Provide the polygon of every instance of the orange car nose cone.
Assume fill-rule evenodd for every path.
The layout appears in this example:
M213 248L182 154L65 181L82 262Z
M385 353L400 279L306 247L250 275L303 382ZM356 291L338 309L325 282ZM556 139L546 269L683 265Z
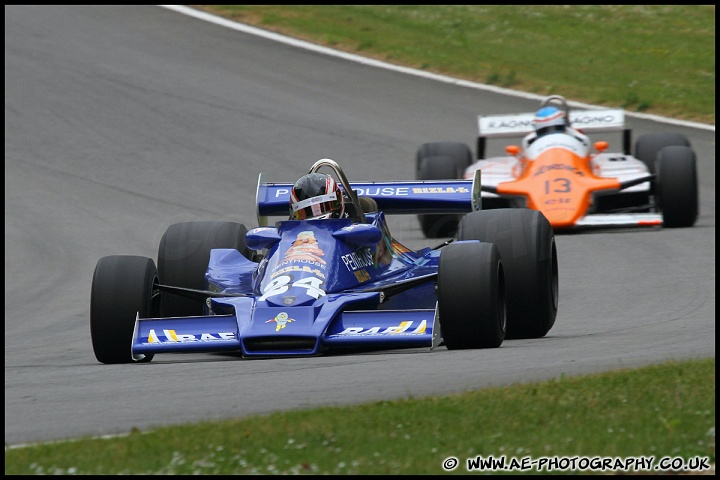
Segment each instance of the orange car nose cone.
M561 228L572 227L575 223L578 211L571 208L549 208L542 211L550 223L555 228Z
M565 149L555 149L539 156L529 163L528 167L516 181L499 183L497 189L498 193L519 196L526 196L528 208L539 210L543 213L554 228L572 227L590 209L593 191L615 189L621 186L616 178L601 178L594 175L589 169L587 160Z

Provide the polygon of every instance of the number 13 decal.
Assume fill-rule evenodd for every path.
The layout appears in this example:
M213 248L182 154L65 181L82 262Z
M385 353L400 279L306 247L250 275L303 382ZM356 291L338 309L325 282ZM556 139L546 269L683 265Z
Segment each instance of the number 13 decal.
M545 182L545 194L556 193L567 193L571 191L571 183L569 179L565 178L557 178L551 181L547 180ZM554 184L551 188L551 182Z
M290 286L295 287L305 288L308 295L316 299L327 294L326 292L320 288L324 282L316 277L307 277L296 281L290 285L293 278L287 275L283 275L276 278L267 284L262 296L258 300L265 300L269 297L281 294L287 292Z

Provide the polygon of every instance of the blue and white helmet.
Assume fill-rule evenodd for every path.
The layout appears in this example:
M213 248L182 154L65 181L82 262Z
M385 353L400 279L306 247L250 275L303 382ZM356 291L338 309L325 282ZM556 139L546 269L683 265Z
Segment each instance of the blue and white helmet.
M535 115L533 121L533 125L536 131L538 137L550 133L564 132L567 125L567 121L565 113L561 110L555 107L547 106L538 110Z

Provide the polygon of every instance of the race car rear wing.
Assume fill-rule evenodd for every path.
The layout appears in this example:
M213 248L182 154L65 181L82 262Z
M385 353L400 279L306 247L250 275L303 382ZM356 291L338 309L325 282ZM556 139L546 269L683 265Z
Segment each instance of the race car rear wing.
M623 132L623 149L626 154L630 154L631 133L629 128L625 128L624 113L623 109L607 109L603 110L592 110L570 111L569 116L571 126L587 134L597 132ZM482 158L486 138L493 138L521 137L532 132L534 113L486 116L478 115L478 158Z
M438 214L467 213L481 209L481 172L478 168L473 179L395 181L373 182L350 182L351 187L359 197L370 197L377 203L378 209L386 214ZM259 174L256 196L256 210L259 226L269 226L268 217L289 217L289 196L293 183L267 183L265 174Z
M488 137L513 137L525 135L533 131L533 113L491 116L478 116L478 122L479 134ZM586 132L621 131L624 127L624 111L620 109L611 109L607 110L570 111L570 123L572 127Z

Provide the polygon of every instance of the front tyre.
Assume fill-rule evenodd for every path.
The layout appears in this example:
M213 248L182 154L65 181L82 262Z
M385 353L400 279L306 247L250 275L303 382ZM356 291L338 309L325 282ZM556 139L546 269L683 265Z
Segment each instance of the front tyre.
M539 338L545 336L554 324L558 310L559 288L558 261L554 233L550 223L541 212L535 210L509 208L472 212L466 215L458 226L457 240L478 240L495 244L500 252L504 268L507 297L507 338Z
M506 298L503 265L499 251L494 244L478 242L452 243L443 248L439 259L438 282L438 300L439 318L443 341L448 349L495 348L501 346L506 334Z
M100 259L97 263L92 282L90 310L90 324L92 345L97 360L106 364L134 363L131 352L131 346L136 317L149 318L158 316L159 304L158 277L156 267L152 259L136 256L108 256ZM146 355L138 362L147 362L152 361L153 355Z
M695 152L690 148L683 146L670 146L662 149L658 155L656 165L657 176L656 199L663 217L663 226L668 228L689 227L695 224L699 210L697 173Z

